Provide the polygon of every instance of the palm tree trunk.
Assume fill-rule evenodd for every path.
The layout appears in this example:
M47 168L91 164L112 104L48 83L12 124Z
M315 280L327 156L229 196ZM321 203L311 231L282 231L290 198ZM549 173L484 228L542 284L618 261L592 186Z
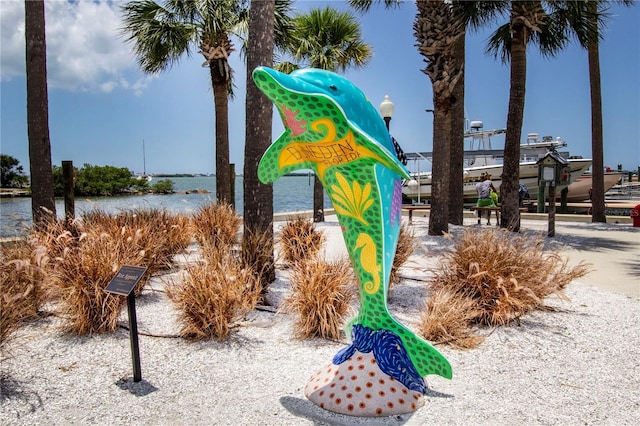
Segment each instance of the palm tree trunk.
M500 193L502 199L501 210L501 226L517 233L520 227L519 200L518 195L521 132L524 113L526 78L526 51L527 35L525 26L521 23L514 23L512 27L511 62L510 75L510 92L505 140L503 172Z
M447 101L443 102L438 102L434 94L434 129L433 136L432 181L431 208L429 220L429 227L428 231L429 235L442 235L448 231L448 215L449 203L448 199L450 163L450 145L448 140L451 134L451 127L450 108Z
M32 201L32 213L34 226L38 226L49 220L56 218L56 214L48 118L48 100L46 54L45 20L44 1L38 0L25 0L26 75L27 95L27 112Z
M451 113L450 160L449 203L448 212L449 223L456 225L462 225L464 205L463 188L464 132L464 98L465 94L464 75L465 49L465 36L463 35L457 39L452 49L454 53L453 60L457 62L456 68L461 70L462 75L453 89L451 100L452 106Z
M271 184L265 185L258 180L257 167L263 154L270 145L272 136L272 103L253 83L252 72L258 65L272 66L274 33L273 23L274 19L274 1L260 1L252 0L250 9L249 39L247 53L247 81L246 118L246 124L244 178L244 225L243 250L248 247L248 239L256 235L267 236L260 241L265 245L263 253L271 254L262 259L261 281L264 289L266 284L275 280L275 262L273 252L273 188ZM247 259L251 251L244 250L245 259L254 264L257 259Z
M232 204L231 195L231 180L229 170L229 143L228 120L228 97L227 84L226 80L222 82L215 82L220 81L214 75L217 62L213 61L210 65L210 70L212 77L213 95L214 93L216 149L216 199L218 203L225 203Z
M592 222L606 222L605 208L604 179L603 132L601 86L599 56L599 43L597 39L588 45L588 57L591 99L591 117L592 139L592 193L591 197L592 205ZM591 9L589 15L591 19L595 19L597 5L596 2L588 2L587 7ZM593 24L596 29L598 24Z

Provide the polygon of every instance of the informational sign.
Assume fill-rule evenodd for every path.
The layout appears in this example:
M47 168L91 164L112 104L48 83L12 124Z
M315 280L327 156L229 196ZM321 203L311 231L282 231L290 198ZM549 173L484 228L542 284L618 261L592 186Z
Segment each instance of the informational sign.
M131 346L134 382L139 382L142 380L137 327L137 320L135 306L135 294L132 292L136 285L144 275L147 269L146 267L123 265L104 290L108 292L128 297L127 302L129 320L130 340Z
M105 289L107 292L125 296L129 295L143 276L147 269L146 267L123 265L112 280L110 282Z
M542 168L543 172L542 180L544 181L551 182L555 182L555 167L553 166L545 166Z

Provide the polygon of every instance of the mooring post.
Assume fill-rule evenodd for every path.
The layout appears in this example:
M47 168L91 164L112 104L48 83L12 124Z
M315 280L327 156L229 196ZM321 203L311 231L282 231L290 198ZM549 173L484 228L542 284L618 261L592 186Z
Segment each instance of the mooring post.
M64 190L65 218L66 224L68 225L74 221L75 217L75 204L74 191L75 183L74 179L73 162L71 161L62 161L63 180Z
M235 165L236 164L233 163L229 164L230 182L230 198L229 203L235 210L235 177L236 179Z

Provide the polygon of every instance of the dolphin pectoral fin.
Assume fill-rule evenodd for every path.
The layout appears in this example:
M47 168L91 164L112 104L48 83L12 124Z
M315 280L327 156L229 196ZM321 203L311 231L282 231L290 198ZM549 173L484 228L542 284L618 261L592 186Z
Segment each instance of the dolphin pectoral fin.
M290 144L290 136L291 132L288 128L265 152L262 157L258 166L258 177L261 182L265 184L271 183L290 172L302 169L316 169L315 163L308 161L289 161L286 165L282 165L282 158L286 152L287 148Z

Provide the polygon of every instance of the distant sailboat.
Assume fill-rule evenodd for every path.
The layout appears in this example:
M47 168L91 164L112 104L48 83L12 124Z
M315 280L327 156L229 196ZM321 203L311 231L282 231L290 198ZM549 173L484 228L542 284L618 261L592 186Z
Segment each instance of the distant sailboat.
M147 175L146 170L146 160L145 143L144 138L142 142L143 160L143 174L138 176L138 179L142 180L143 179L150 181L153 179L152 175Z

